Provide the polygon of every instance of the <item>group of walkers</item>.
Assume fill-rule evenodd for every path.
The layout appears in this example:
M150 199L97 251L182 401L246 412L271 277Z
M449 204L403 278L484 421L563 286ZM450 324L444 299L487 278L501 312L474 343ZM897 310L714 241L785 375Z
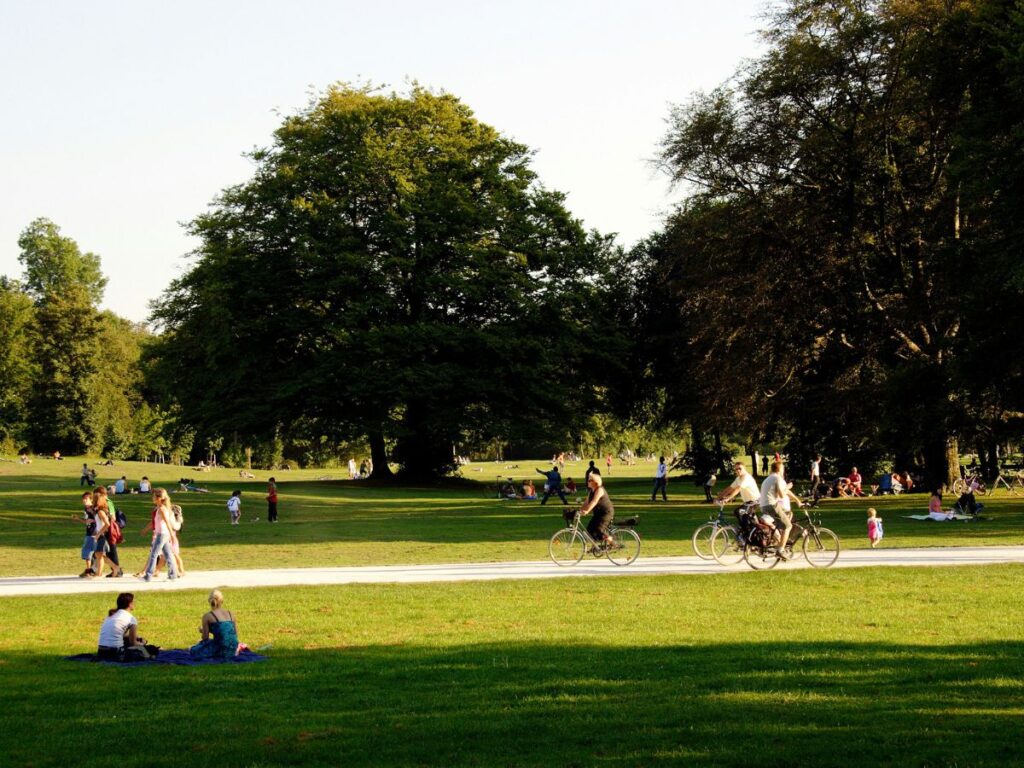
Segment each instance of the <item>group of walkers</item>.
M148 642L139 633L138 621L135 615L135 595L125 592L118 595L115 608L111 609L101 625L97 648L97 656L100 660L123 662L143 661L156 657L160 650L159 646ZM210 608L201 618L199 629L201 640L189 649L189 655L196 659L221 658L232 658L246 647L238 641L238 625L233 613L224 607L224 597L220 590L214 589L207 598Z
M125 575L118 548L123 543L128 520L123 511L118 509L106 486L101 485L82 494L82 514L72 516L72 520L85 526L81 552L84 568L79 578L121 578ZM169 579L173 580L186 575L181 553L180 533L184 524L184 515L180 505L172 503L170 495L163 487L150 490L153 504L148 524L141 531L142 535L151 533L150 548L145 567L133 576L149 581L158 575L162 567L166 565ZM268 483L266 499L268 523L278 523L278 493L275 479L271 477ZM231 524L238 525L241 517L241 490L235 490L227 502L227 507ZM110 572L103 574L108 565Z

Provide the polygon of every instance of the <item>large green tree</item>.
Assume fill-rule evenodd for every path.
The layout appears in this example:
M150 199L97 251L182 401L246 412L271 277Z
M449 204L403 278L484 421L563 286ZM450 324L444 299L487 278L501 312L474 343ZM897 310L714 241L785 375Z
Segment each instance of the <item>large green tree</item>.
M161 299L153 318L164 330L152 371L207 434L241 434L251 439L271 440L297 425L339 439L368 437L377 473L386 472L389 457L413 477L437 475L451 465L453 444L467 433L510 436L525 423L535 428L563 420L569 406L586 408L597 391L592 381L603 360L597 338L608 335L597 318L604 291L603 275L614 252L608 239L587 233L566 211L562 195L541 188L530 168L530 151L481 122L455 97L414 87L404 96L338 85L282 123L271 146L253 154L257 172L250 182L224 191L211 211L194 220L191 230L200 240L196 263Z
M35 373L35 365L31 352L32 332L35 318L32 301L16 281L0 278L0 444L11 450L22 447L28 420L28 405Z
M967 417L962 376L963 333L978 297L970 288L974 237L985 216L965 217L962 205L963 183L955 162L973 105L972 74L965 55L978 19L976 3L921 0L791 0L778 9L766 34L767 51L741 71L734 81L675 110L663 150L663 161L675 180L689 186L690 198L668 225L672 252L659 266L683 310L687 347L713 410L722 395L753 410L761 403L774 423L833 419L852 444L872 438L859 414L884 422L898 414L901 441L922 451L931 484L948 483L957 472L958 439ZM830 408L808 409L824 397Z
M100 328L96 307L102 296L106 281L100 270L99 258L91 253L82 253L75 241L63 235L53 222L41 218L32 222L19 236L20 260L24 267L24 285L37 306L33 350L37 375L29 405L31 413L29 433L36 450L79 452L95 446L97 438L90 416L96 379L102 364L97 343Z

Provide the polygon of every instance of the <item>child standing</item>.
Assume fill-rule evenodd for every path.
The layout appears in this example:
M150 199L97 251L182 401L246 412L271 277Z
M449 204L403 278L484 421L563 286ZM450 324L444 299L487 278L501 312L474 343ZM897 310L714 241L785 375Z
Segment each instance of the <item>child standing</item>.
M271 477L268 482L268 490L266 498L268 505L268 522L274 523L278 522L277 513L278 496L275 478Z
M877 511L873 508L867 509L867 527L868 537L872 548L875 548L882 539L884 534L882 522L881 518L877 517Z
M232 525L239 525L240 515L241 502L240 498L241 490L235 490L227 502L227 507L230 514Z

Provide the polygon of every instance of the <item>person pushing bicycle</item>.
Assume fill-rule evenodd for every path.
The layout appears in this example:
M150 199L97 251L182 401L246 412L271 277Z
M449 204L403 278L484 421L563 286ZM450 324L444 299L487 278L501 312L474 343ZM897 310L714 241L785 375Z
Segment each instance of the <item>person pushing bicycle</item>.
M608 532L608 527L614 518L614 508L606 491L603 487L603 481L601 475L593 472L587 480L589 491L587 502L580 508L580 517L592 514L592 518L587 527L587 532L595 542L603 543L605 547L610 547L613 541Z

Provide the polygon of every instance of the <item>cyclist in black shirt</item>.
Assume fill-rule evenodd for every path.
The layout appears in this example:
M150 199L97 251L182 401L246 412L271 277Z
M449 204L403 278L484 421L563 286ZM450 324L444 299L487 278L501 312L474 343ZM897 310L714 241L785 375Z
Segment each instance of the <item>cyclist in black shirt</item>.
M589 492L587 501L580 509L580 515L585 516L592 513L592 518L587 527L588 533L594 541L600 544L610 545L612 540L608 533L608 526L614 518L614 509L609 497L603 486L603 481L600 474L592 473L587 481Z

